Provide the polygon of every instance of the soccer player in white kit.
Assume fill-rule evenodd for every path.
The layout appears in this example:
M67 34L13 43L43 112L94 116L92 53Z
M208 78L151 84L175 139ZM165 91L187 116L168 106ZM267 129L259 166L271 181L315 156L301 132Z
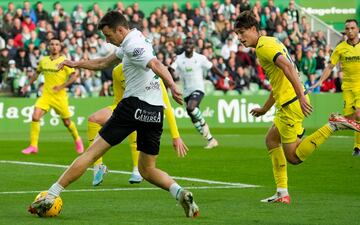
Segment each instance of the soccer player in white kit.
M129 30L129 26L124 16L116 11L109 11L100 21L98 26L105 36L107 41L119 47L115 52L104 58L85 61L64 61L59 67L65 66L95 70L104 69L122 60L126 86L123 98L114 110L112 115L102 128L93 143L83 155L77 158L58 180L49 189L47 195L31 204L29 211L35 213L43 212L52 207L55 199L68 185L80 177L96 160L107 152L111 147L120 143L133 131L137 131L137 142L140 153L139 160L139 171L143 178L155 185L170 192L173 197L181 204L187 217L196 217L199 213L199 209L194 200L191 192L182 188L166 173L156 167L156 159L159 152L160 138L162 133L163 115L163 101L160 86L160 77L171 91L173 98L182 105L182 95L178 90L167 68L155 57L151 42L146 39L141 32L135 29ZM187 150L185 145L179 145L176 149L179 155L185 156Z
M194 51L194 42L191 37L187 37L184 46L184 52L180 55L178 55L175 61L171 66L175 71L176 74L180 76L180 79L183 83L184 93L184 99L186 103L186 110L192 121L192 122L197 130L208 142L204 149L211 149L218 146L218 142L211 134L209 127L204 118L200 110L199 106L204 95L205 91L203 77L204 71L210 70L215 74L221 77L224 77L220 70L216 67L203 55L199 54Z

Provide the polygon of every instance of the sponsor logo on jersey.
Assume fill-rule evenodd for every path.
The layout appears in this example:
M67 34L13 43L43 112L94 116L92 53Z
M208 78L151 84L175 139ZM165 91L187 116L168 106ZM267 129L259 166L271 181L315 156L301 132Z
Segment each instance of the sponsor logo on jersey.
M348 62L359 62L360 60L360 56L345 56L345 61Z
M160 123L161 121L161 112L157 111L149 111L142 109L137 108L135 112L134 117L136 120L144 122Z
M133 57L140 56L145 52L145 49L143 48L135 48L133 52Z

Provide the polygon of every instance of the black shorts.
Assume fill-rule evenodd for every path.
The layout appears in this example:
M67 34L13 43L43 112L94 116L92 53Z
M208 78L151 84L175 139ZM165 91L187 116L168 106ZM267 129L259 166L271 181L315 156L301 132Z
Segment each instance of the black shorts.
M190 94L190 95L185 98L184 99L187 105L189 101L195 101L197 102L196 106L197 108L200 104L204 96L204 93L202 91L198 90L195 91Z
M135 97L130 97L124 99L118 104L109 120L105 124L99 132L101 137L112 146L114 146L122 142L128 135L134 131L137 131L137 148L138 150L151 155L157 155L159 152L160 140L163 129L163 106L154 106L142 101Z

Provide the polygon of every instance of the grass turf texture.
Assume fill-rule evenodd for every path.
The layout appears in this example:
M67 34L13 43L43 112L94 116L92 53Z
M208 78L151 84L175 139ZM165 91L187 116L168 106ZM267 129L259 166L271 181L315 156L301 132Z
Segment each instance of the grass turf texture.
M352 132L338 132L339 136L333 136L315 152L306 162L298 166L288 165L289 185L292 201L291 205L260 203L260 199L271 196L275 191L271 163L264 144L265 129L213 129L214 136L218 139L220 147L213 150L203 150L205 143L194 129L180 131L190 150L186 158L177 158L171 146L171 140L168 131L164 131L161 150L157 165L173 176L187 177L217 181L260 185L256 188L215 188L225 185L219 184L211 184L194 181L178 180L180 185L188 187L210 187L206 189L191 189L201 210L200 217L193 220L185 217L182 209L167 192L159 189L133 190L108 190L115 188L154 188L151 184L144 182L139 185L130 185L128 181L129 175L109 173L100 187L91 187L92 171L88 171L84 176L67 188L67 190L89 190L81 192L65 192L61 194L64 204L60 216L53 218L40 218L29 214L26 209L38 193L4 194L3 192L47 190L65 169L63 168L47 167L4 163L0 163L1 178L0 193L0 224L140 224L154 225L165 224L219 224L223 225L244 224L340 224L359 224L360 180L360 158L353 158L351 154L353 143ZM69 165L76 156L73 143L69 134L62 132L45 132L40 133L39 155L24 156L19 151L28 146L28 133L0 133L0 160L4 160ZM132 171L129 145L125 142L107 152L104 160L110 170ZM82 137L86 137L85 132L81 131ZM99 191L95 192L89 191L94 189Z

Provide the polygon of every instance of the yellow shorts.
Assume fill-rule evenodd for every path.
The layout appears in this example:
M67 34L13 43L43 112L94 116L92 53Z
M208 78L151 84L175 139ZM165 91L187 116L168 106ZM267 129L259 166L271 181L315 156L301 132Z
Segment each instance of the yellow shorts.
M43 96L42 96L36 101L35 106L46 111L47 112L51 109L49 108L53 108L58 115L63 119L69 118L71 117L71 113L69 109L68 98L66 97L62 98L58 98Z
M281 143L291 143L295 142L298 138L303 136L305 130L302 125L305 116L303 114L298 100L288 105L277 110L274 120L275 125L279 131L281 139ZM310 102L309 98L310 97L306 96L309 102Z
M114 104L107 107L108 108L109 108L113 113L114 109L118 106Z
M347 116L352 114L357 110L355 109L360 108L360 89L356 90L343 90L343 95L344 105L343 112L345 116Z

